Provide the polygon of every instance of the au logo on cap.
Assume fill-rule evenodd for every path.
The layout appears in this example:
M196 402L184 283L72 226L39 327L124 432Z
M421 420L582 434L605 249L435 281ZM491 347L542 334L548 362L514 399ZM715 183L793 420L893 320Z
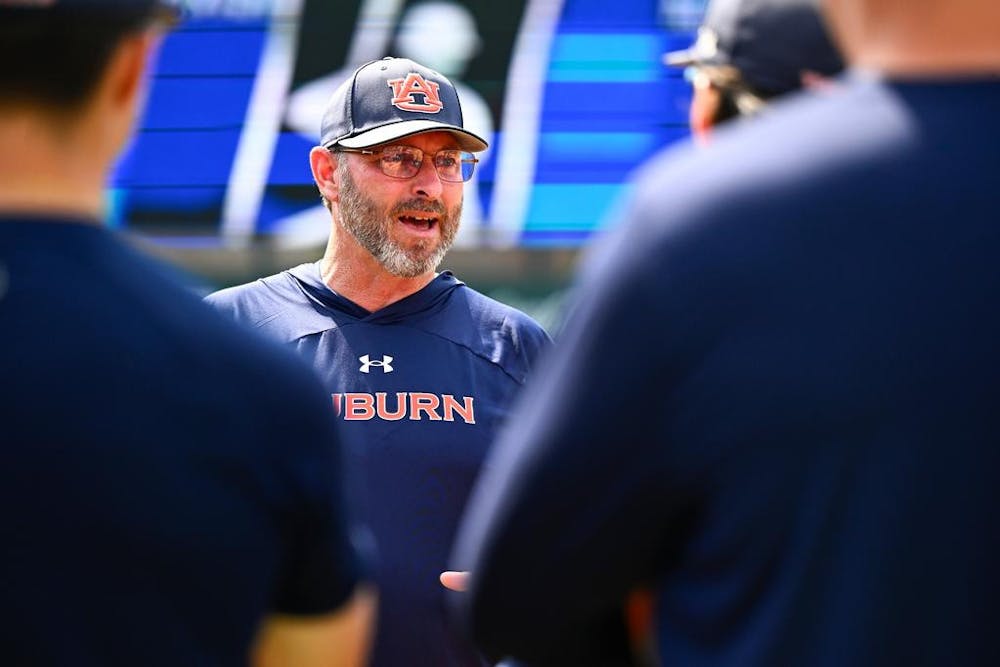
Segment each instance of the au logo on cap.
M404 78L388 80L387 85L391 87L393 92L392 104L400 110L427 113L437 113L443 109L443 104L438 96L439 84L435 82L427 80L418 73L412 72Z

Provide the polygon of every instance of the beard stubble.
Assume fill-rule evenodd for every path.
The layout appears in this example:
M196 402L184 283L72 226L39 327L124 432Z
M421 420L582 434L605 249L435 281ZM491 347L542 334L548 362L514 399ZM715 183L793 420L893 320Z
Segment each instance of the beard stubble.
M340 183L340 223L390 274L400 277L411 278L435 270L453 243L458 230L462 207L460 203L448 211L441 202L422 199L409 199L398 203L388 211L382 211L378 205L364 194L350 175L345 160L337 166ZM392 236L392 230L403 211L432 213L438 216L439 237L436 241L431 239L419 239L405 246Z

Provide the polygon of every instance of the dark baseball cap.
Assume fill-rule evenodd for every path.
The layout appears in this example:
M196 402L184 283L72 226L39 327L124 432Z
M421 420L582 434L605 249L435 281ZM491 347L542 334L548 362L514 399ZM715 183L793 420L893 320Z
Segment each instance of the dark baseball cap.
M819 10L819 0L710 0L703 23L699 29L697 41L688 50L666 53L664 63L674 66L705 65L729 65L738 69L746 82L758 92L774 95L801 88L801 71L808 70L827 76L835 75L844 68L842 58L832 42Z
M483 151L489 146L485 140L464 128L461 106L454 85L443 75L408 59L387 57L364 64L355 71L352 76L334 91L321 122L321 145L327 147L366 148L405 137L433 131L448 131L457 138L461 149L473 152Z

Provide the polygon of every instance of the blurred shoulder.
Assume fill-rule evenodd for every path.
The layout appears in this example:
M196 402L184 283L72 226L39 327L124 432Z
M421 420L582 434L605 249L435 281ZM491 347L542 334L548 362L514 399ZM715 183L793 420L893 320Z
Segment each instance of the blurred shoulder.
M888 146L906 139L907 129L905 115L890 87L876 79L855 75L839 79L827 89L790 95L774 102L758 116L734 120L715 131L707 148L688 142L666 149L636 171L635 209L662 213L669 210L672 220L707 210L717 212L735 209L733 202L774 202L799 188L809 188L829 182L830 176L842 174L844 168L873 159Z
M290 271L282 272L247 283L216 291L205 297L205 302L217 310L230 316L234 319L255 328L292 304L299 303L303 300L302 293Z

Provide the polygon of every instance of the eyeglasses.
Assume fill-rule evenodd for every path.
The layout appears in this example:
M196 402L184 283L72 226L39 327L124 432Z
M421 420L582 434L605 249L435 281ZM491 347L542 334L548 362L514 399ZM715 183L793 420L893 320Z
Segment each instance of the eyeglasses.
M408 179L417 175L423 163L425 152L417 147L401 145L391 145L375 149L353 149L336 146L328 149L333 152L355 153L376 156L383 174L392 178ZM440 180L448 182L465 182L470 180L474 172L478 160L472 153L455 149L445 149L433 154L432 162Z

